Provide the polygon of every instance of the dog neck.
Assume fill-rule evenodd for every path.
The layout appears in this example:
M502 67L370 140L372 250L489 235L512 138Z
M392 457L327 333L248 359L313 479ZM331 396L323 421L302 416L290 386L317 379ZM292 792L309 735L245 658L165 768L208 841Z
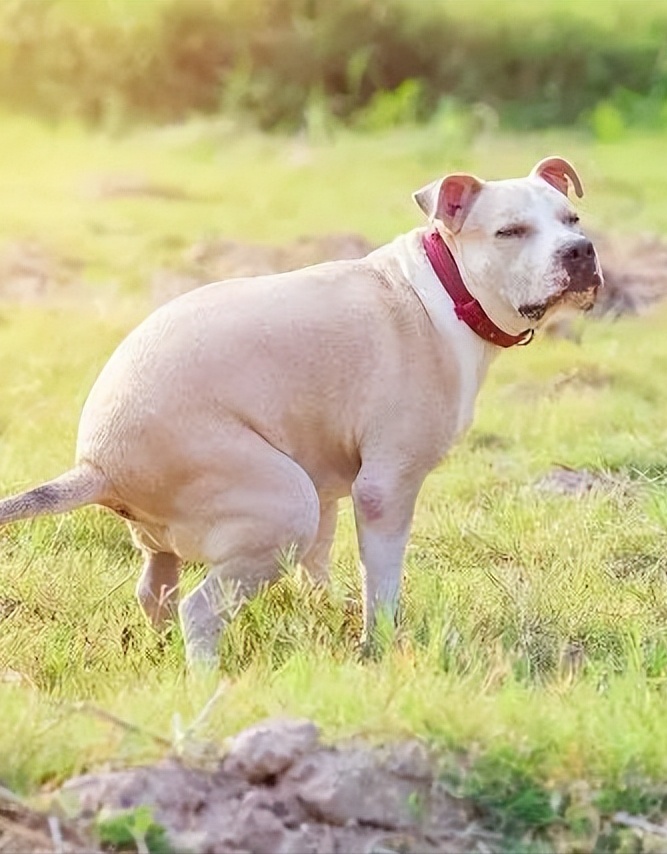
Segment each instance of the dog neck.
M494 323L484 310L479 301L472 296L465 284L452 254L437 230L425 232L422 241L425 252L434 272L452 300L457 317L464 322L482 339L502 348L528 344L533 336L533 329L528 329L517 335L507 333Z

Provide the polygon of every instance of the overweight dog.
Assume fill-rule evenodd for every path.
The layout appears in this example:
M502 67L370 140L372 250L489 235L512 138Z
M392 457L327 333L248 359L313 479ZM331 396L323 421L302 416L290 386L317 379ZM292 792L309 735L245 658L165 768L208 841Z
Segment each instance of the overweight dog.
M124 517L145 560L136 595L146 615L157 628L179 611L189 663L215 663L221 631L243 601L279 573L280 556L288 551L318 579L325 577L341 497L352 495L362 568L365 634L371 630L378 608L396 612L403 560L417 496L424 479L471 423L476 396L492 359L504 348L528 342L534 331L563 306L590 309L602 280L596 253L567 197L569 185L581 196L582 184L572 165L559 157L548 157L525 178L486 182L470 174L451 174L413 194L431 224L401 236L362 259L321 264L295 272L212 284L185 294L158 309L124 340L101 372L85 404L80 423L74 468L52 481L0 503L0 524L45 513L59 513L95 502ZM178 605L179 569L188 560L206 561L210 568L207 577Z

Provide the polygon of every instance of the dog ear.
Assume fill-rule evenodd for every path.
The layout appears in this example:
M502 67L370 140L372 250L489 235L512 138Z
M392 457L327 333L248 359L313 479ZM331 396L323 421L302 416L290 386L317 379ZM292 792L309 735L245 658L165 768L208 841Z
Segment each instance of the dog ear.
M472 175L464 173L454 173L427 185L413 194L413 199L431 221L438 220L452 233L457 233L461 228L476 198L483 186L484 182Z
M568 178L573 186L577 196L581 198L584 192L581 180L573 166L566 160L560 157L552 156L542 160L531 170L530 177L540 177L564 195L567 196L569 187Z

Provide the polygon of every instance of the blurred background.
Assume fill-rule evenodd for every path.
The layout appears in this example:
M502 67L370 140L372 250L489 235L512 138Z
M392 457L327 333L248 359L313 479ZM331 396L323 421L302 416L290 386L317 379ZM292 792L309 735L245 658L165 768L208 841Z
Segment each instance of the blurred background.
M628 125L662 128L667 124L667 7L651 0L596 0L586 3L563 0L488 2L475 0L143 0L4 0L0 9L0 97L4 103L54 120L76 117L95 127L116 128L133 124L177 122L195 115L237 115L264 129L299 130L337 123L369 130L463 113L469 122L488 122L521 129L559 125L584 127L603 140L619 136Z
M107 288L113 293L148 293L154 302L212 278L290 268L328 258L358 255L419 222L409 194L425 182L454 169L470 169L489 179L524 173L546 153L560 153L576 162L588 192L582 208L587 225L595 227L610 279L604 306L627 309L661 292L665 249L655 236L667 229L666 185L662 165L667 119L667 5L657 0L540 0L335 0L2 0L0 16L0 295L24 299ZM629 232L652 236L627 244ZM619 295L618 282L637 291ZM622 244L606 235L622 232Z

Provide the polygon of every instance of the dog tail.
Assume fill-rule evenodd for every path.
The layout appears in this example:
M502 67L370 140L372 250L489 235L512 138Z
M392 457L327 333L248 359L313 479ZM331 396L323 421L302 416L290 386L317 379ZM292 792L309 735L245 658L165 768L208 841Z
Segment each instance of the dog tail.
M0 501L0 525L41 515L63 513L93 503L100 503L109 493L109 483L101 471L87 463L81 463L58 477L31 490L12 496Z

